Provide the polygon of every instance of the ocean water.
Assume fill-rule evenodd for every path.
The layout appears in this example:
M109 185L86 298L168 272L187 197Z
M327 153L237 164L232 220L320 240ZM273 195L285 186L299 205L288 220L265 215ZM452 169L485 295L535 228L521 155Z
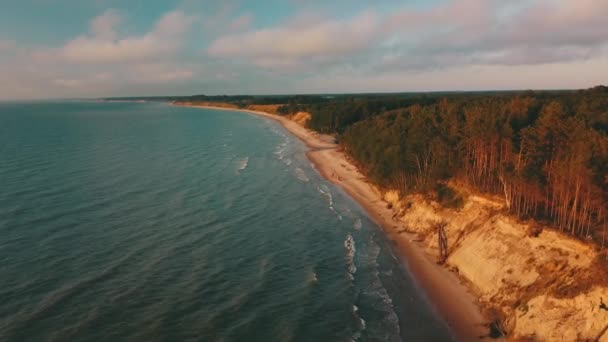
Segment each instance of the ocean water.
M305 147L275 122L241 113L176 107L153 103L40 102L36 103L0 103L0 341L449 341L449 331L428 303L382 233L353 200L318 175L305 157Z

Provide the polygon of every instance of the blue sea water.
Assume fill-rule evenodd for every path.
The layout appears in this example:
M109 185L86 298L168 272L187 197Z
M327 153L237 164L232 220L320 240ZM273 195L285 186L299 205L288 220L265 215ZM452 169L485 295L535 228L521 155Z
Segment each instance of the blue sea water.
M320 177L305 157L305 147L274 121L235 112L175 107L157 103L39 102L35 103L0 103L0 341L449 341L447 326L437 317L380 230L351 198Z

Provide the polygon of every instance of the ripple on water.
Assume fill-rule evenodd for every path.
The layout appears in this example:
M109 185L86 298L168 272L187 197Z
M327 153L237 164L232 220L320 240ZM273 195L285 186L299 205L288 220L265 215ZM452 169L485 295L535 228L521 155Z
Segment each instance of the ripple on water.
M28 340L169 340L249 341L294 340L397 340L401 332L390 324L398 321L385 281L404 278L397 266L379 274L378 256L381 247L370 242L375 231L358 208L332 185L320 179L304 156L305 147L291 137L276 123L234 113L170 107L158 104L79 103L49 104L28 105L18 116L0 104L0 161L0 177L3 181L0 202L0 316L0 340L10 342Z

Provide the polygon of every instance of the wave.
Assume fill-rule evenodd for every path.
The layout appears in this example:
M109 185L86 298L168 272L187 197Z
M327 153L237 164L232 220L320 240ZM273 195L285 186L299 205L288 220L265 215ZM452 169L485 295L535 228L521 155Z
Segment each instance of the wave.
M333 206L330 206L329 209L333 212L334 212L337 217L339 221L342 221L343 218L342 217L336 210Z
M383 320L386 324L384 333L386 334L386 339L390 336L399 336L400 334L399 319L397 314L391 297L384 285L380 275L381 270L378 261L381 249L379 245L372 240L368 246L365 249L363 258L365 259L364 263L372 267L371 274L372 278L367 287L363 292L364 296L373 298L373 302L380 302L381 306L376 309L384 315Z
M246 158L241 159L239 163L239 168L238 166L237 174L239 174L248 167L249 159L249 157L244 157Z
M337 217L339 221L342 221L343 219L342 215L338 212L334 206L333 196L332 195L331 190L324 184L317 187L318 192L328 199L328 207Z
M278 159L282 160L284 157L284 153L286 149L286 144L281 144L274 153L274 154L278 156Z
M296 168L295 171L296 177L300 180L304 182L309 182L309 179L305 173L301 168Z
M115 276L120 268L129 262L141 250L139 249L131 252L114 263L110 265L101 271L76 280L72 283L65 284L57 289L51 291L44 296L31 311L22 310L14 315L15 320L9 328L8 332L18 331L32 322L38 321L48 316L52 311L65 306L66 302L85 291L90 291L91 287L107 280Z
M273 129L273 132L282 137L284 141L280 143L275 149L275 150L274 154L278 156L278 159L282 160L285 156L285 153L289 144L290 140L288 136L278 131Z
M379 311L383 313L383 322L386 323L386 330L387 336L395 335L396 336L400 335L399 319L394 306L393 301L389 294L376 273L376 278L371 283L369 287L371 291L367 294L374 298L382 303L382 307L378 307ZM390 330L394 330L391 333Z
M311 268L310 268L307 273L307 281L309 284L313 284L318 282L318 277L316 272Z
M354 259L356 251L355 242L354 237L350 234L348 234L347 237L344 242L344 247L346 248L347 252L346 259L347 265L347 269L349 274L354 275L357 271L357 267L355 266Z
M333 198L330 189L324 184L318 187L317 186L317 190L328 199L328 203L330 208L333 208Z
M352 312L353 316L356 320L356 322L360 331L361 331L365 330L366 326L366 321L361 317L359 309L356 305L353 304L352 307Z
M6 168L0 167L0 178L9 177L8 196L0 196L0 232L4 233L4 250L14 256L6 260L3 272L10 281L0 291L4 306L13 314L0 318L0 342L25 340L29 331L58 340L82 340L101 331L109 331L117 339L151 339L161 328L169 340L190 336L216 336L223 334L234 341L251 339L250 327L256 327L260 339L309 340L319 336L329 336L335 340L382 340L385 325L392 332L392 323L384 320L390 310L376 292L381 288L369 289L376 267L368 262L369 237L376 232L370 227L356 231L366 217L343 192L316 175L305 157L303 146L295 137L288 141L268 131L258 146L251 146L255 131L247 119L233 120L221 114L197 115L195 120L216 118L222 126L237 124L231 138L227 137L230 125L210 135L191 130L175 130L176 137L161 141L167 153L151 156L137 155L140 139L154 138L155 134L145 134L134 139L104 144L113 123L90 143L64 140L71 144L88 148L69 157L70 145L60 145L57 151L66 155L47 166L22 163ZM380 278L392 297L392 281L401 281L401 268L395 266L392 280L380 269ZM328 321L322 318L326 307L341 308ZM69 177L53 179L65 164ZM89 230L83 222L98 222L100 229ZM27 247L32 241L39 244L36 256ZM265 170L262 178L245 182L252 177L257 177L261 164ZM284 317L271 314L285 309L291 313ZM180 331L165 327L180 322ZM166 116L181 121L191 116ZM31 221L37 229L23 230ZM393 296L397 309L402 297ZM416 318L403 321L404 327L413 322ZM31 157L45 157L42 150ZM127 326L124 317L134 318ZM387 258L388 265L399 264ZM163 301L149 301L160 296ZM345 292L336 297L336 290Z

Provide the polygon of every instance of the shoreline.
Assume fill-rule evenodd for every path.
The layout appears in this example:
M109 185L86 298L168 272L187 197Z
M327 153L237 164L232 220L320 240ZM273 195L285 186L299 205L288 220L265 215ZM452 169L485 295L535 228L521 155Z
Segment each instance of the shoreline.
M440 316L446 323L456 340L479 340L483 336L487 336L489 331L478 304L478 300L456 275L444 267L437 265L431 256L425 252L424 247L414 241L414 235L398 231L400 223L393 220L393 211L387 207L380 192L364 177L339 148L333 137L314 132L285 117L260 111L184 103L185 104L173 103L171 105L196 108L233 111L238 111L278 121L284 128L299 139L309 148L306 155L322 177L340 187L364 208L367 213L382 229L392 244L402 262L412 275L416 284Z

